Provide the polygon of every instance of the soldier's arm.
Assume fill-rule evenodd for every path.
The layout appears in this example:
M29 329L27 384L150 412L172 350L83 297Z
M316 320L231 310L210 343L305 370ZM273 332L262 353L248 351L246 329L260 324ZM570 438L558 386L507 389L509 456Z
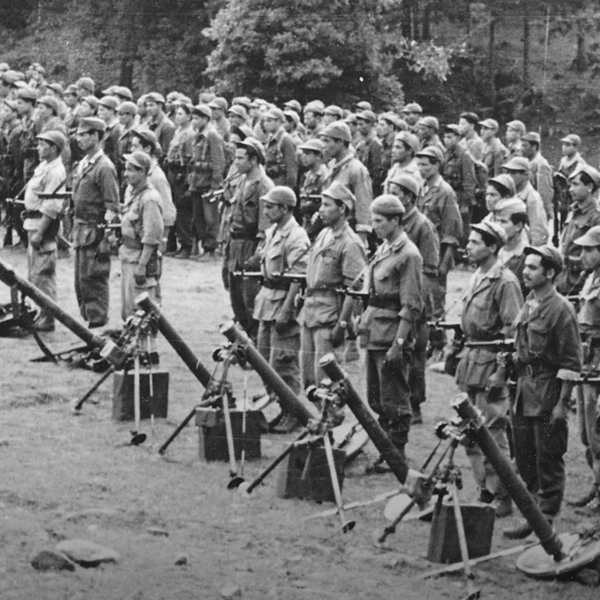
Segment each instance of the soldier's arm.
M554 194L554 189L552 173L552 169L548 162L543 162L538 166L537 177L537 190L542 199L545 211L548 219L551 219L553 215L552 206L552 202Z
M473 203L475 195L476 181L474 163L473 159L467 151L462 154L461 166L462 168L462 193L469 205Z
M511 278L500 283L499 288L498 302L500 317L502 324L502 333L505 339L513 337L515 322L520 310L523 305L523 298L519 284L516 277L512 276Z
M285 137L282 143L282 149L286 170L286 185L292 189L296 189L298 174L298 157L295 145L290 137Z
M399 315L400 317L400 322L398 327L397 338L406 339L410 332L414 323L421 318L423 311L422 280L421 275L423 262L420 255L414 254L410 254L400 265L400 279L399 296L401 308Z
M209 137L210 142L211 164L212 169L211 188L214 190L220 189L223 181L226 164L223 139L216 134Z
M368 170L362 165L356 172L353 192L356 198L355 214L356 220L356 231L363 234L370 233L372 229L371 224L371 217L370 208L373 198L373 188L371 179Z
M112 212L116 215L120 213L119 192L119 188L116 170L112 162L108 160L100 167L98 174L98 185L101 192L104 203L105 209L108 213Z

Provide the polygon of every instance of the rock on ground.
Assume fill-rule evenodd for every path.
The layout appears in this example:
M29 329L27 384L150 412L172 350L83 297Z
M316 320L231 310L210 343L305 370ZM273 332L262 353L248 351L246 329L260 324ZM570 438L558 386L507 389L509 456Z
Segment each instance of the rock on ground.
M117 563L120 559L120 555L112 549L87 540L79 539L73 539L60 542L55 548L56 552L62 553L76 563L84 567L96 567L104 563Z
M75 564L65 556L56 552L45 550L43 550L34 557L31 562L32 566L37 570L42 571L75 571Z

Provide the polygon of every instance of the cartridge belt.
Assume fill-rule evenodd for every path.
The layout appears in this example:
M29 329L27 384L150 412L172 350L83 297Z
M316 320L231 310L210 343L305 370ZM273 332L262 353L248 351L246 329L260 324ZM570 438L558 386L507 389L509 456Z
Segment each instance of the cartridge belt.
M325 296L326 295L337 295L338 293L337 288L325 287L312 287L306 289L305 294L306 297L316 296L321 295Z
M372 307L392 310L400 312L401 308L401 305L397 297L385 297L371 294L369 297L368 306L372 306Z
M248 240L255 241L256 239L256 234L252 234L241 232L231 232L230 235L231 239L236 240Z
M268 289L279 290L286 291L290 289L290 282L288 281L277 279L270 279L264 278L262 284L262 286Z
M39 211L28 211L26 210L22 212L22 218L25 219L38 219L43 217L42 213Z

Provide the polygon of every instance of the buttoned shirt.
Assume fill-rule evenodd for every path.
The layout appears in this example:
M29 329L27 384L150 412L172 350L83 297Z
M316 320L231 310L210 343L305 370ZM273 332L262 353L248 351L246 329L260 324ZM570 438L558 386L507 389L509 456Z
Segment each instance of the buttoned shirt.
M474 160L481 161L483 153L483 148L484 144L483 141L475 131L471 131L461 139L460 144L470 153Z
M531 246L540 246L545 244L549 237L548 221L540 195L533 187L528 180L524 187L516 192L516 197L520 198L526 205L530 230Z
M569 301L558 293L553 286L540 296L531 291L516 320L515 359L519 374L516 398L516 406L521 415L536 417L552 410L560 398L561 380L576 380L582 367L582 353L581 344L575 311Z
M463 213L469 212L471 206L475 204L475 199L476 179L473 159L469 153L461 146L458 144L446 151L446 160L444 166L444 178L455 191L460 211Z
M587 278L579 295L580 300L578 314L578 321L580 329L582 335L593 338L600 339L600 278L596 272L592 272Z
M416 159L414 158L407 163L402 165L397 162L393 163L389 170L383 185L383 193L386 194L390 193L389 188L390 180L402 173L410 175L422 186L423 180L417 165Z
M222 184L226 165L223 139L217 132L211 124L207 124L205 128L201 131L197 132L193 141L192 154L192 159L188 181L189 186L191 191L203 191L209 189L216 190L220 188Z
M530 181L535 190L540 194L548 220L553 216L552 204L554 195L554 188L552 168L547 160L538 152L529 162L529 171Z
M261 261L261 272L266 282L275 280L276 274L287 273L306 274L307 258L307 249L311 245L306 232L293 217L282 226L274 225L265 231L265 243L259 250ZM255 298L254 319L270 321L277 319L288 292L288 289L274 289L263 285Z
M275 185L267 176L263 167L259 165L256 169L246 175L237 187L232 200L233 206L232 210L230 231L232 236L242 236L246 239L256 239L259 234L264 238L264 232L269 226L263 210L263 203L260 199Z
M265 169L268 175L273 181L275 185L285 185L295 190L297 184L298 166L298 160L296 147L290 135L281 127L274 134L269 136L265 144L266 160Z
M307 295L302 312L301 317L305 326L310 328L329 327L333 326L338 320L342 302L337 290L355 285L366 264L366 254L364 246L357 234L353 232L349 225L345 222L340 228L334 229L328 227L321 231L315 241L308 256L307 274ZM312 295L308 290L315 290Z
M415 244L422 258L424 275L435 277L438 273L440 242L435 227L432 222L415 207L413 207L403 216L403 227L410 240Z
M171 227L175 224L176 216L176 209L172 197L171 187L163 170L158 164L157 160L153 157L150 171L148 173L148 182L158 193L161 204L164 227Z
M164 113L160 112L155 119L148 121L147 126L150 130L154 132L157 138L163 154L164 156L168 151L169 146L173 138L176 129L174 124Z
M501 173L501 168L508 156L509 151L498 138L495 137L488 141L483 141L483 147L481 161L488 167L488 178L495 177Z

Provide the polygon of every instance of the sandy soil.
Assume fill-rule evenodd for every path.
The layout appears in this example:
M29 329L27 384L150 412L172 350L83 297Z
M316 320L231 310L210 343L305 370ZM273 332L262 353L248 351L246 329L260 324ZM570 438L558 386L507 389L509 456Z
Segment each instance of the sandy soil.
M219 598L227 586L238 586L244 598L293 600L319 597L346 600L463 598L466 592L460 575L423 581L417 575L437 566L426 560L430 525L416 521L405 522L388 540L387 549L374 548L373 539L386 525L382 503L354 510L349 515L358 522L353 532L342 534L337 517L304 520L331 505L276 497L274 474L249 498L227 490L228 470L226 463L207 463L199 461L197 429L191 424L160 458L157 449L200 398L203 390L164 339L159 339L162 366L171 373L169 418L157 422L153 433L147 420L141 428L150 436L144 446L128 447L131 424L112 421L112 387L109 381L96 393L97 404L86 403L82 417L71 416L68 402L82 395L99 376L93 372L28 361L40 353L32 338L0 338L1 399L0 404L0 599L5 600L182 600ZM219 265L165 259L163 311L203 363L212 371L211 351L225 341L217 327L231 317L227 295L221 286ZM516 571L514 555L476 567L476 583L485 598L596 599L598 592L573 582L539 582ZM121 553L120 563L94 569L77 568L73 573L38 573L29 563L37 553L66 538L85 538L110 547ZM421 464L435 443L434 423L453 414L447 403L457 389L447 376L428 373L429 397L424 409L425 424L414 428L408 453L415 467ZM398 487L392 475L364 476L365 466L377 453L370 444L364 453L347 469L343 492L346 502L366 499ZM580 495L590 484L572 416L567 496ZM72 259L59 260L60 303L71 315L78 315L72 285ZM263 460L246 463L245 476L251 478L283 449L290 436L266 436L262 440ZM556 529L567 532L590 521L566 506ZM119 267L113 263L111 324L119 325ZM25 276L25 252L2 248L0 257ZM517 521L517 515L496 523L492 551L516 545L502 538L502 528ZM465 471L461 499L473 500L475 492L464 453L456 454ZM72 333L60 325L55 333L44 336L53 348L75 340ZM450 304L466 283L466 272L452 274ZM360 393L365 382L360 362L348 365ZM230 374L237 395L243 393L243 372L236 366ZM247 394L259 393L263 386L255 374L248 375ZM0 284L0 301L6 302L9 289ZM180 555L187 555L187 566L174 565ZM156 535L152 528L163 530L169 535Z

